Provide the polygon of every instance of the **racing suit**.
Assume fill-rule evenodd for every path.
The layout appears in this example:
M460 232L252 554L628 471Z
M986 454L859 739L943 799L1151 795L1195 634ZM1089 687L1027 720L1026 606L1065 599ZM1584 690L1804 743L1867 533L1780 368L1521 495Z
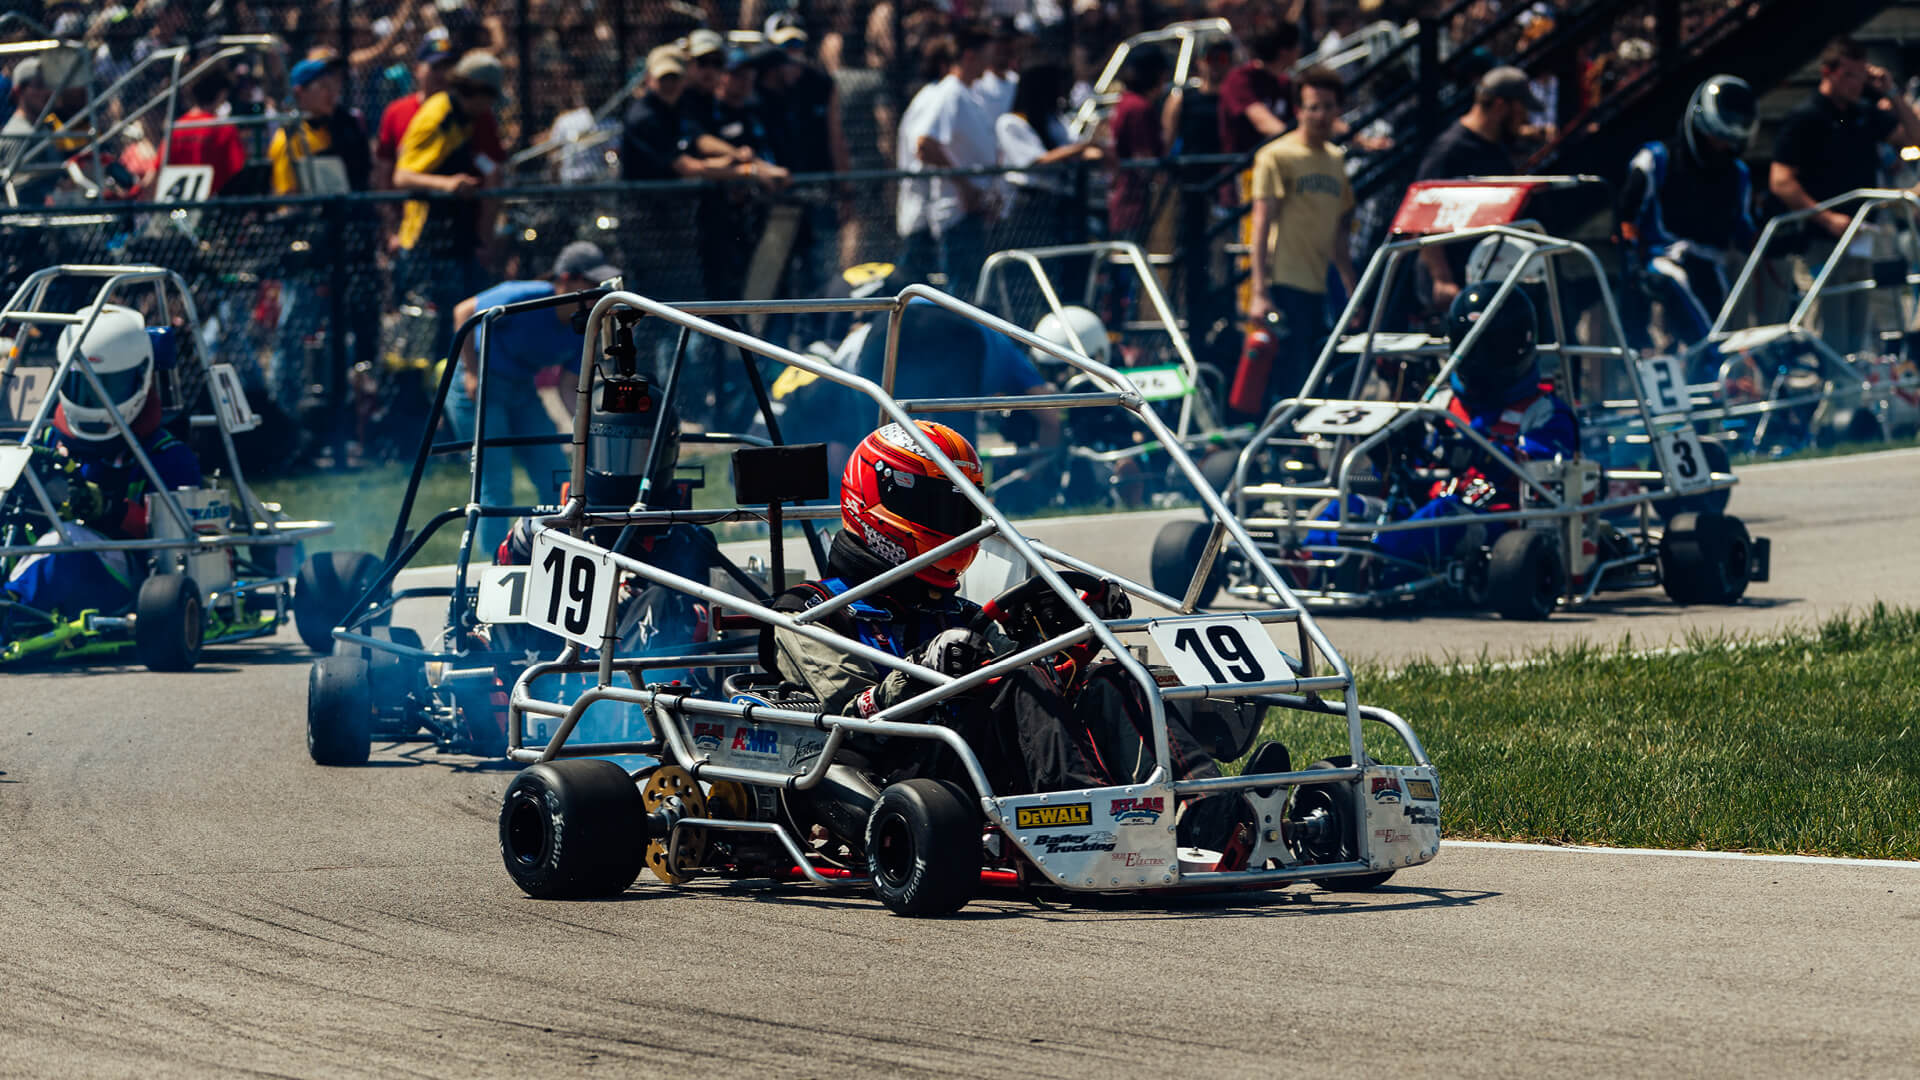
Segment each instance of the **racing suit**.
M148 536L147 479L137 460L117 439L103 447L65 437L49 426L37 443L34 468L67 491L66 504L75 520L57 524L69 543L138 539ZM115 614L131 606L139 580L135 562L128 552L67 552L34 554L21 559L10 571L4 588L20 605L73 619L86 609ZM197 487L202 483L201 467L194 451L163 428L141 438L141 447L168 488ZM40 544L60 544L59 535L50 531L38 539Z
M958 696L934 706L934 715L913 717L956 729L979 758L996 792L1005 795L1145 781L1154 766L1150 724L1138 692L1110 663L1068 673L1037 664L1009 674L979 694ZM828 713L867 718L930 688L904 672L882 672L866 660L775 626L762 639L762 662L789 682L809 688ZM912 580L849 605L823 620L825 627L895 657L914 658L940 632L968 626L981 609L955 594ZM824 579L802 584L776 598L775 610L802 611L892 568L843 531L835 536ZM944 749L930 753L928 741L861 736L849 742L887 782L913 775L960 776ZM1215 761L1170 706L1167 713L1171 763L1178 778L1219 776ZM986 631L990 653L1003 655L1013 647L995 628Z
M1462 518L1459 524L1376 533L1373 545L1388 556L1427 566L1439 566L1464 548L1490 545L1511 523L1471 521L1476 514L1512 510L1519 500L1518 481L1501 468L1492 476L1471 465L1429 488L1426 502L1407 514L1403 504L1388 504L1383 511L1389 520L1428 521ZM1578 423L1570 407L1545 383L1528 378L1488 397L1468 397L1457 381L1434 400L1450 413L1520 462L1574 455L1579 448ZM1348 519L1382 513L1381 507L1355 495L1349 496ZM1306 547L1333 546L1343 543L1332 530L1313 530L1306 535ZM1319 520L1334 520L1336 508L1329 506L1320 513ZM1435 441L1426 447L1431 455L1440 448Z
M1666 310L1668 329L1683 347L1704 339L1731 289L1722 261L1725 253L1750 246L1757 232L1750 212L1751 180L1747 165L1735 154L1704 161L1690 150L1684 137L1644 144L1632 158L1617 210L1624 231L1634 243L1633 262L1640 272L1644 287ZM1622 314L1637 347L1648 347L1646 311L1629 311ZM1625 300L1644 308L1646 297L1630 289ZM1691 367L1717 367L1717 359L1704 355Z

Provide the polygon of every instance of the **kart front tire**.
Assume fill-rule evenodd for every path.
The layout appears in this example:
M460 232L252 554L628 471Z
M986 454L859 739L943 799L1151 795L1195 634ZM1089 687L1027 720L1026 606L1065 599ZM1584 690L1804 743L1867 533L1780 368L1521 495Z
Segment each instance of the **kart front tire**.
M1493 545L1487 567L1485 593L1488 606L1505 619L1543 621L1550 616L1566 586L1566 574L1555 535L1538 530L1517 528L1500 535Z
M918 777L888 786L876 801L865 828L866 860L875 895L895 914L914 916L944 915L958 911L972 899L979 885L981 857L981 825L971 801L956 784Z
M204 603L197 584L185 574L170 573L152 575L143 582L136 601L134 631L136 657L146 668L157 672L182 672L192 670L200 657L205 625Z
M380 561L366 552L337 550L311 555L303 562L294 584L293 608L297 632L308 648L317 653L326 654L332 651L332 630L343 620L352 605L373 581L381 569Z
M576 758L539 763L521 772L507 788L498 822L502 859L511 878L522 891L533 898L571 900L618 896L634 883L643 867L648 840L648 817L639 789L624 769L607 759Z
M357 656L327 656L314 661L310 670L307 710L307 739L310 756L317 764L329 766L353 766L365 764L369 758L373 723L373 713L368 662Z
M1752 547L1749 533L1739 518L1715 512L1678 514L1663 531L1657 550L1663 588L1670 598L1680 604L1735 604L1743 597L1749 583Z
M1350 784L1302 785L1297 791L1289 810L1289 820L1299 820L1319 811L1331 818L1331 836L1316 846L1296 846L1296 853L1313 862L1349 862L1358 858L1357 838L1361 820L1354 806ZM1373 873L1309 879L1323 890L1338 892L1361 892L1376 889L1392 877L1394 870ZM1351 767L1353 760L1350 755L1342 755L1315 762L1308 768L1314 770Z
M1151 580L1155 589L1176 598L1184 597L1211 532L1211 523L1206 521L1176 520L1165 525L1156 537L1150 559ZM1216 559L1196 601L1196 606L1202 608L1209 606L1217 594L1224 578L1222 553Z

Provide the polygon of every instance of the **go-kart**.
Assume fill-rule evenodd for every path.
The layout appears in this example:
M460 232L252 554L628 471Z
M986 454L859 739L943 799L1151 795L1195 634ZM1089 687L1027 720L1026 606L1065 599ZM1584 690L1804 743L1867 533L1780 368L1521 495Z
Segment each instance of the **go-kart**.
M325 557L301 561L302 542L333 530L329 521L295 521L253 494L234 451L233 437L257 424L234 368L208 360L196 334L200 323L191 294L178 274L157 267L60 266L33 272L0 310L0 434L0 577L9 576L28 559L91 551L123 568L136 599L129 608L41 611L0 592L0 663L132 655L153 671L187 671L197 664L203 647L270 635L291 616L302 625L328 620L349 601ZM163 425L217 449L203 487L168 489L118 409L106 410L144 480L149 536L114 540L78 525L93 512L77 460L56 450L48 438L59 399L53 389L77 374L101 400L111 401L78 347L111 303L135 309L153 326L155 385ZM67 327L77 327L73 347L62 353L53 340ZM92 296L77 312L56 309L84 292Z
M1388 243L1371 260L1339 324L1366 329L1329 338L1298 397L1277 403L1237 463L1227 496L1270 560L1290 576L1296 593L1315 606L1359 609L1425 599L1534 620L1602 592L1659 585L1678 603L1734 603L1768 574L1770 544L1712 505L1737 479L1710 458L1688 417L1690 404L1671 357L1641 358L1629 347L1599 263L1585 246L1507 224L1439 232ZM1515 245L1487 316L1521 290L1539 291L1541 375L1588 429L1581 453L1528 461L1508 444L1496 443L1448 409L1449 377L1482 335L1485 317L1454 348L1444 336L1382 330L1395 288L1423 247L1493 241ZM1275 596L1262 568L1234 552L1217 555L1208 521L1175 521L1164 527L1153 549L1152 578L1164 590L1201 574L1203 598L1219 590L1241 599L1268 600ZM1560 281L1567 262L1583 263L1598 284L1607 345L1574 345L1560 301ZM1612 468L1592 436L1596 415L1619 429L1626 420L1603 415L1606 408L1625 409L1648 439L1651 464ZM1464 516L1421 516L1420 511L1438 490L1485 492L1482 509ZM1386 537L1424 533L1425 559L1390 552ZM1632 396L1595 403L1588 386L1626 385Z
M1125 358L1122 368L1216 485L1226 477L1252 425L1228 426L1224 420L1224 390L1217 370L1196 361L1183 322L1174 314L1147 254L1134 243L1109 241L995 252L985 260L973 303L1013 323L1054 331L1045 335L1075 347L1079 331L1063 332L1077 316L1106 312L1112 348ZM1025 513L1050 505L1135 507L1166 501L1184 488L1155 441L1114 410L1075 410L1067 414L1062 445L1048 449L1009 445L982 449L983 459L995 467L989 495L1008 512ZM1054 363L1046 354L1035 354L1044 375L1068 392L1086 392L1099 385L1095 376ZM1064 300L1055 281L1078 283L1080 295Z
M458 361L443 365L384 557L347 555L335 569L338 579L352 583L352 595L334 621L301 629L323 656L311 666L307 707L309 756L320 765L348 766L366 763L374 742L431 742L439 752L500 758L509 744L505 691L533 661L558 653L562 641L534 625L527 584L536 567L473 548L480 521L552 514L558 505L497 505L483 501L481 483L486 456L532 442L572 443L574 460L591 468L548 496L587 491L596 510L623 511L642 504L667 515L653 525L598 537L610 547L764 600L768 595L764 574L737 565L719 550L707 518L687 512L701 476L678 476L666 445L740 443L765 445L764 438L708 432L668 435L662 424L679 425L673 403L688 354L683 337L660 387L640 372L633 325L622 325L597 344L602 396L579 398L580 435L489 435L485 425L486 394L515 392L489 376L490 337L478 334L480 358L475 410L480 426L473 440L436 441ZM627 654L713 655L739 645L714 632L706 603L695 597L631 580L622 584L618 644ZM414 529L413 512L431 460L443 456L466 457L469 470L468 502L439 512ZM593 302L609 293L602 288L523 301L477 313L458 328L448 356L459 357L464 342L492 319L553 317L552 308ZM415 566L430 540L449 525L461 529L456 559L451 567ZM616 738L642 722L637 710L609 704L588 725L603 737ZM417 617L419 608L444 600L444 616L435 627ZM718 689L707 668L683 673L689 684ZM578 681L555 678L540 684L544 692L565 693ZM748 365L748 379L765 407L766 394L756 369ZM545 739L547 720L535 717L527 737Z
M1389 711L1361 705L1349 668L1125 372L1099 364L933 289L915 284L896 296L857 301L780 301L773 311L902 310L909 301L937 303L1097 379L1098 389L1031 399L895 401L885 387L701 317L770 308L712 303L672 306L620 291L596 302L588 332L633 313L658 318L847 387L873 402L879 422L898 424L980 512L979 525L809 610L791 614L626 556L591 538L598 530L689 518L660 511L597 512L577 497L536 523L529 621L568 640L559 657L530 666L511 689L508 757L529 766L507 787L498 824L504 867L517 886L534 898L577 899L619 895L646 869L670 884L709 875L866 887L894 912L913 916L953 912L986 890L1133 893L1277 887L1310 880L1332 889L1369 889L1439 851L1438 778L1412 727ZM1034 407L1117 408L1135 416L1214 516L1212 543L1239 551L1280 600L1272 609L1207 612L1196 601L1203 575L1163 592L1022 535L909 419L907 414ZM1098 653L1141 704L1153 764L1143 782L1054 791L998 791L969 740L924 716L1030 666L1070 655L1090 665ZM868 718L828 713L802 689L784 684L758 650L735 656L654 658L622 656L616 646L616 576L633 577L725 607L721 621L794 634L920 679L926 689ZM986 568L998 597L981 611L1006 633L1007 650L967 675L947 676L837 632L831 613L967 546L991 539L1005 556ZM827 489L824 449L817 445L736 452L737 507L695 512L692 520L764 519L777 558L784 520L837 517L837 506L795 506ZM1344 727L1346 753L1299 769L1263 749L1233 776L1180 779L1169 755L1169 716L1181 715L1224 765L1244 755L1269 707L1325 717ZM887 784L861 764L860 742L881 737L954 763L953 777L918 776ZM595 744L576 738L584 711L605 700L643 706L652 732L644 740ZM1182 807L1205 796L1225 796L1237 813L1218 849L1179 843ZM647 676L659 665L753 666L728 678L720 700ZM552 674L591 676L594 686L569 702L534 692L539 679ZM1370 723L1392 733L1394 765L1368 755ZM522 741L524 715L558 723L544 746ZM1271 628L1289 627L1294 656L1280 651ZM657 763L634 768L605 758L649 754ZM594 389L592 356L582 363L580 393ZM1132 616L1134 600L1165 614ZM1161 649L1166 663L1148 666L1148 648Z
M1920 431L1920 340L1920 197L1909 191L1862 189L1772 219L1763 230L1706 339L1681 358L1697 381L1690 387L1698 423L1721 430L1738 451L1778 455L1813 446L1908 437ZM1810 259L1824 255L1806 286L1777 281L1786 256L1804 246ZM1860 304L1859 338L1835 344L1826 324L1847 321L1841 305ZM1834 209L1851 213L1844 234L1831 242L1811 224L1814 216ZM1785 310L1785 322L1762 321L1767 310ZM1762 293L1785 291L1784 303L1770 303Z

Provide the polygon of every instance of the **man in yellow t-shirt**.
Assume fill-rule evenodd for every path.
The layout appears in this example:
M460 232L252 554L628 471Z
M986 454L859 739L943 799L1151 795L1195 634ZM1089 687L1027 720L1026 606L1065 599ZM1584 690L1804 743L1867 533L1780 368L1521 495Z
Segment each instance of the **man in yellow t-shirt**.
M1266 144L1255 156L1252 172L1252 273L1249 318L1257 324L1277 314L1280 346L1267 385L1267 403L1298 394L1326 335L1327 269L1335 266L1350 293L1356 280L1347 240L1355 201L1346 173L1343 151L1330 143L1343 98L1343 85L1337 73L1314 67L1295 78L1292 104L1300 127Z
M493 181L498 165L474 145L475 120L495 107L504 85L504 68L490 53L468 52L454 65L446 90L424 100L401 138L393 174L394 188L466 196L448 200L418 201L406 203L397 237L402 271L401 287L421 290L434 302L439 316L438 337L443 351L452 331L451 312L454 304L486 286L479 258L492 227L492 205L474 196Z

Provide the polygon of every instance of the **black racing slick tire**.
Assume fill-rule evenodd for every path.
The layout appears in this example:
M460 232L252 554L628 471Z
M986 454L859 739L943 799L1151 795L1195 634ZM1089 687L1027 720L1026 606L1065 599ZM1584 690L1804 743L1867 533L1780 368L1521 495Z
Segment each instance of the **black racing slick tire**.
M341 550L320 553L307 557L295 578L293 602L296 629L303 642L314 652L324 654L332 651L332 631L348 613L351 606L374 580L381 568L379 560L369 553Z
M310 756L317 764L328 766L355 766L365 764L369 758L373 723L373 713L368 662L356 656L326 656L313 662L310 671L307 711L307 739Z
M956 784L919 777L889 786L881 792L866 823L865 842L867 865L875 895L895 914L914 916L944 915L958 911L974 897L979 885L981 858L981 820L971 801Z
M1359 858L1358 834L1362 821L1355 807L1350 784L1301 785L1288 811L1288 828L1291 845L1302 859L1316 863L1349 862ZM1324 890L1340 892L1368 891L1377 888L1393 876L1393 870L1374 873L1313 878L1312 882ZM1314 770L1350 767L1352 756L1342 755L1316 762L1307 768Z
M1485 592L1487 605L1504 618L1519 620L1544 620L1551 615L1566 584L1566 574L1555 535L1538 530L1517 528L1500 535L1493 545L1487 567Z
M1151 581L1155 589L1176 598L1184 597L1212 529L1210 521L1176 520L1165 525L1155 539L1150 560ZM1203 608L1210 606L1225 579L1221 556L1216 556L1215 562L1201 588L1196 607Z
M499 836L504 865L516 885L529 896L540 899L575 900L618 896L634 883L643 867L648 840L648 817L640 791L626 771L612 761L578 757L537 764L521 772L506 790L499 820Z
M196 583L185 574L153 574L143 582L136 601L134 629L135 651L138 659L147 669L157 672L182 672L192 670L200 657L205 626L204 600Z
M1748 589L1752 552L1750 535L1738 517L1708 512L1677 515L1667 526L1660 539L1658 553L1662 587L1670 598L1680 604L1736 604Z

